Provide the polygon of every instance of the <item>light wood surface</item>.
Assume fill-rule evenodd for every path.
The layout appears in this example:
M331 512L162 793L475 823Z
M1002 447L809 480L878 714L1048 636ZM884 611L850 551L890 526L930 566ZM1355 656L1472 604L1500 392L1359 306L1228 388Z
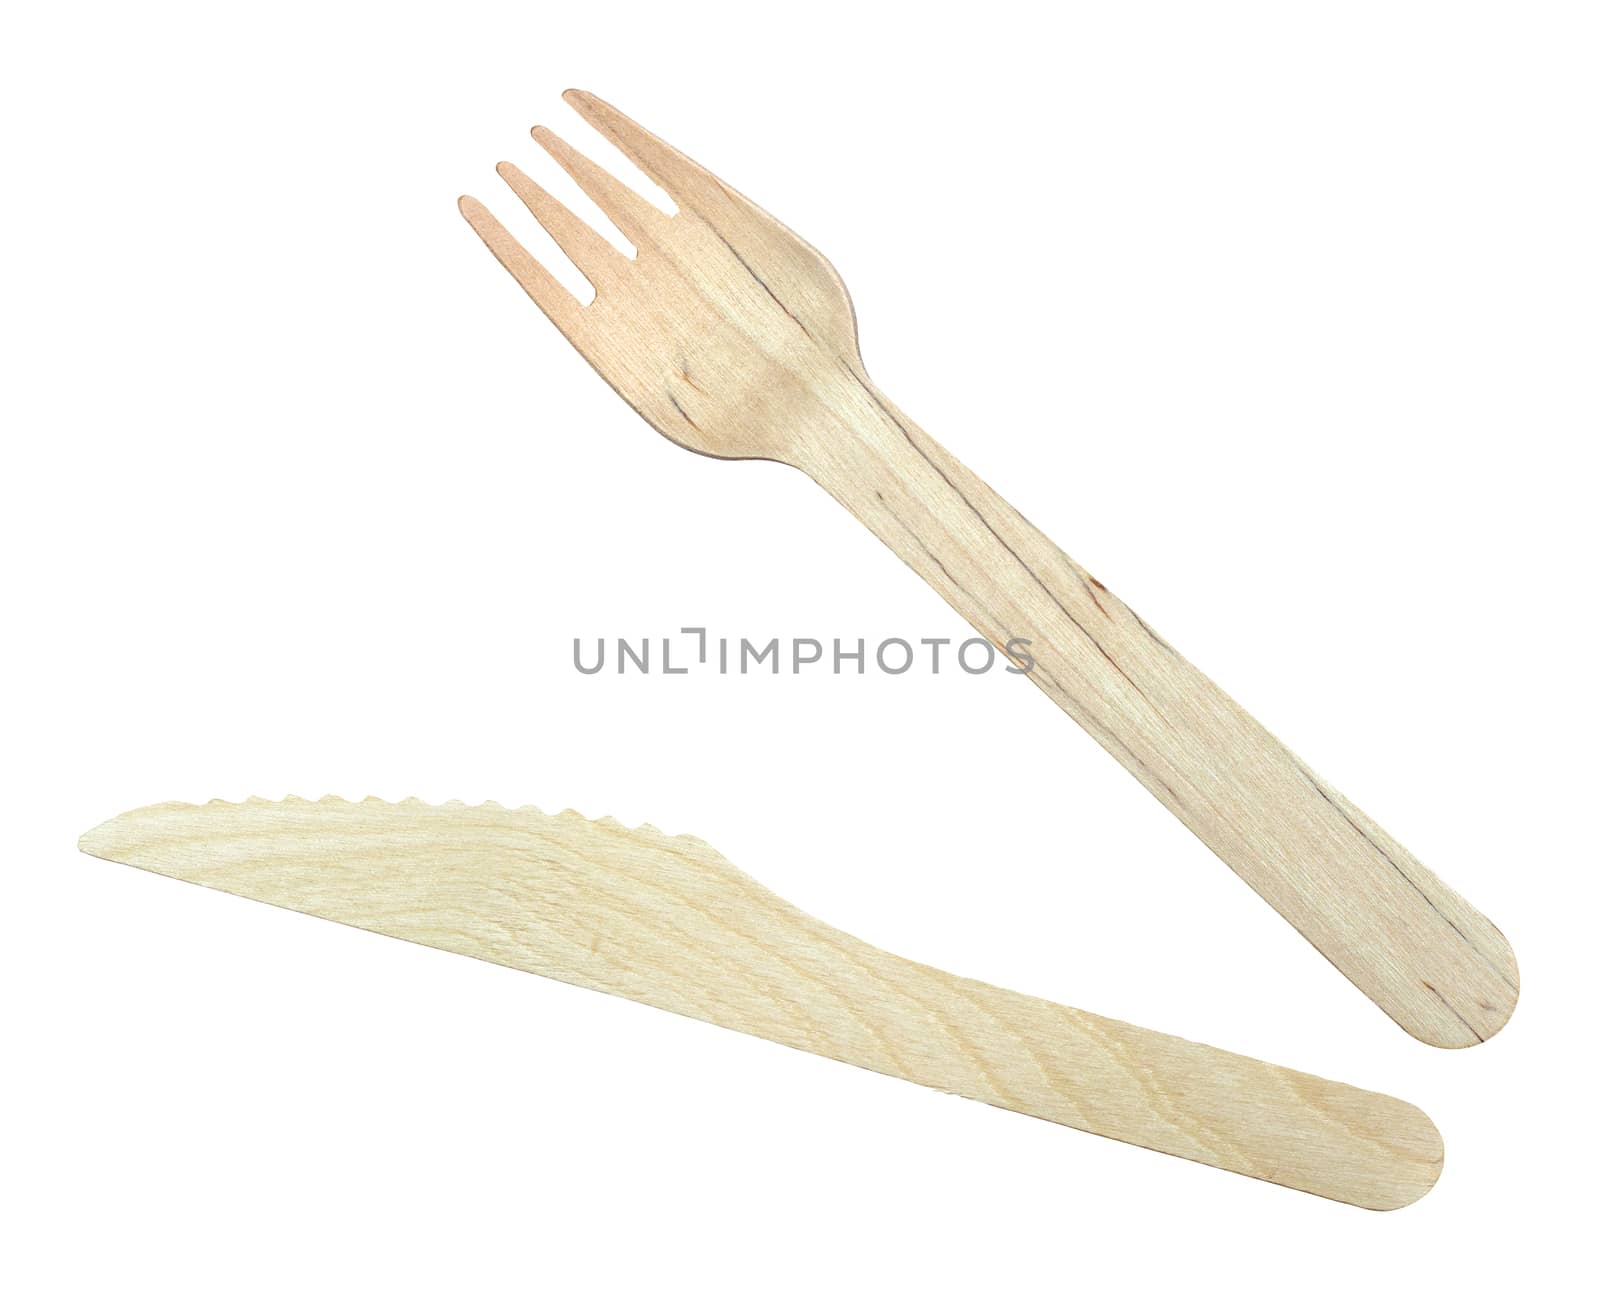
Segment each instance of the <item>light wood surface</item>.
M500 173L595 287L593 303L581 305L474 199L462 198L461 211L498 259L603 378L662 434L692 450L722 458L774 458L805 471L874 532L997 647L1025 638L1034 682L1396 1022L1421 1041L1450 1048L1478 1044L1504 1025L1518 997L1518 971L1510 946L1490 922L1294 755L1137 616L896 408L869 380L858 351L853 309L839 276L821 255L741 195L603 102L569 90L567 101L671 196L679 211L668 217L541 127L533 135L613 220L638 252L626 258L510 163ZM936 301L938 277L958 270L930 268L930 299Z
M958 977L893 956L819 922L770 893L698 839L531 808L294 800L165 804L125 813L84 835L79 846L92 855L332 920L602 991L983 1102L1341 1201L1379 1210L1406 1206L1432 1187L1443 1161L1442 1141L1428 1117L1408 1103Z

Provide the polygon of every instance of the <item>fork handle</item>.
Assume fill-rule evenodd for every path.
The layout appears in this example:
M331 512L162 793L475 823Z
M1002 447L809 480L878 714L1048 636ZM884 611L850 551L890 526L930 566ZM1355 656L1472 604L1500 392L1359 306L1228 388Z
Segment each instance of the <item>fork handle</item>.
M1517 1001L1518 973L1512 950L1495 926L1308 767L1130 609L887 400L865 376L850 368L860 391L830 414L842 427L808 432L806 470L1002 651L1026 638L1032 680L1343 973L1409 1033L1432 1046L1463 1047L1481 1042L1502 1027Z

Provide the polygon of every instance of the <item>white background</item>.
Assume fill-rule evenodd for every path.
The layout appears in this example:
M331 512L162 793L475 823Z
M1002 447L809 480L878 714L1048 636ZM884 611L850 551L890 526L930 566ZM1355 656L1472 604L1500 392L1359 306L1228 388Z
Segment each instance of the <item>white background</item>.
M1594 1210L1593 451L1597 428L1597 28L1592 6L1435 4L889 7L606 4L36 6L8 17L4 53L5 859L0 1283L9 1297L867 1296L1503 1294L1586 1273ZM1526 991L1508 1030L1482 1048L1450 1054L1410 1041L1023 679L1007 676L579 677L572 636L660 636L688 624L750 637L963 637L961 620L799 473L690 457L651 432L590 372L482 249L454 208L470 191L552 254L491 170L502 156L577 195L525 134L539 120L633 176L557 97L570 84L605 95L752 196L830 255L854 293L867 363L883 389L1508 932ZM292 793L524 802L695 832L800 907L886 948L958 972L1411 1099L1438 1121L1449 1155L1437 1189L1410 1210L1379 1216L1015 1116L614 1000L81 857L76 835L114 812L154 801Z

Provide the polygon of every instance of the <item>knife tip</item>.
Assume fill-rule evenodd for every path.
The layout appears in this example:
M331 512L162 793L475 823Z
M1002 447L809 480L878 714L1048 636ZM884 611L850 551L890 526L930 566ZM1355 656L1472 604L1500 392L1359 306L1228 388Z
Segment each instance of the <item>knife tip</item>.
M82 852L98 858L110 858L109 850L113 840L112 829L119 820L114 818L99 824L80 835L77 841L77 848Z
M93 827L78 838L78 848L85 854L91 854L98 859L103 859L107 855L101 852L106 848L106 824L102 824L97 827Z

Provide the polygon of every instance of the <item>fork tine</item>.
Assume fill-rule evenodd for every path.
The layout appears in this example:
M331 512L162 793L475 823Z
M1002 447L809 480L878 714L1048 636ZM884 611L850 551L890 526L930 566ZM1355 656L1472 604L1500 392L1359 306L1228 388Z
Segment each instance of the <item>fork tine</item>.
M611 142L682 207L697 207L710 200L726 197L726 189L714 175L604 101L585 91L570 89L563 93L563 99L587 122Z
M582 274L599 290L601 280L614 280L624 269L628 261L617 249L513 164L502 161L496 170Z
M580 326L581 305L542 265L538 263L480 202L464 195L457 203L461 213L503 267L509 272L546 316L570 339L575 339Z
M641 235L648 237L660 233L663 224L671 219L545 127L535 126L530 134L573 179L628 239L637 244Z

